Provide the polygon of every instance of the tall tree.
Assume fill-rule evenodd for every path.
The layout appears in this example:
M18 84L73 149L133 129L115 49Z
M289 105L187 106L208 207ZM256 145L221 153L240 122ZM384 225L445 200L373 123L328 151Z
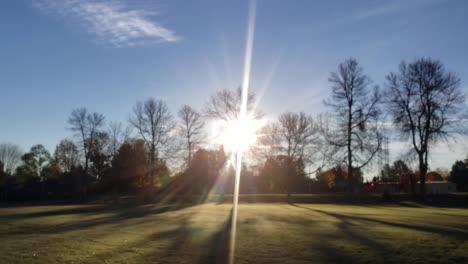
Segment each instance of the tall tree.
M117 154L119 150L121 145L125 142L129 140L131 133L131 128L132 127L128 126L124 128L121 122L110 122L107 133L109 136L108 151L111 158L112 159Z
M299 159L307 159L311 152L314 141L314 135L316 135L318 131L315 123L312 117L303 112L297 113L287 112L279 115L279 128L278 135L279 143L278 148L292 161L296 161Z
M14 172L16 167L18 166L21 161L21 158L22 154L19 146L12 143L1 143L0 146L0 161L2 162L5 174L10 175Z
M112 162L112 183L114 190L114 195L117 195L126 189L127 191L135 188L147 186L148 182L147 165L147 161L145 147L145 142L142 140L137 140L133 142L124 142L120 147Z
M353 171L358 171L369 164L380 149L382 137L378 129L378 121L380 114L380 110L378 106L380 94L376 86L369 92L369 88L371 81L369 77L364 74L363 70L355 59L349 59L340 64L336 72L332 72L329 81L332 86L332 94L330 99L324 103L333 108L335 115L335 127L327 131L326 136L329 143L334 149L333 156L338 157L347 166L348 182L351 188L349 189L354 189L357 182L358 175L354 175Z
M174 149L173 148L171 133L175 127L172 116L167 105L164 101L150 98L144 102L138 102L133 109L133 114L130 118L130 122L137 130L139 134L144 141L149 153L150 181L150 186L160 185L160 178L156 179L157 167L159 161L171 154Z
M74 142L68 139L64 139L60 141L60 142L56 147L54 154L54 156L60 166L64 172L71 172L73 168L77 167L79 163L79 153L78 148Z
M90 169L90 174L94 176L94 177L98 179L102 179L109 170L110 168L110 156L108 153L109 136L107 132L99 131L95 134L94 141L90 137L88 145L90 146L89 151L90 151L89 155L91 164Z
M186 140L187 160L187 166L190 167L193 152L196 147L198 147L201 142L202 138L202 134L204 125L204 122L200 113L188 105L185 105L179 110L178 115L180 119L179 130L181 136Z
M32 147L29 153L32 154L33 161L33 166L35 169L36 175L40 177L42 182L43 181L44 181L43 169L49 164L51 160L51 156L49 152L43 145L39 144Z
M293 181L292 177L297 174L294 164L301 163L303 164L304 160L308 159L311 155L311 151L314 145L314 137L317 133L317 128L312 117L309 116L302 112L298 113L286 112L279 116L278 146L280 153L286 157L286 167L287 175L290 179L286 180L286 188L289 198L293 187L292 181Z
M96 136L100 130L104 125L105 121L105 117L99 113L88 113L88 110L85 108L80 108L72 111L71 116L68 120L69 125L70 125L69 129L73 132L80 138L80 142L84 156L84 174L88 176L89 170L90 152L92 145L91 143L96 139Z
M22 155L21 159L23 163L22 166L27 171L34 177L41 177L42 171L48 164L51 160L50 154L43 145L39 144L31 147L30 151Z
M207 117L211 119L217 120L221 120L228 123L238 119L240 114L241 105L242 97L242 90L243 89L239 88L235 90L222 90L217 92L209 98L210 99L206 102L204 111ZM261 118L263 114L255 109L256 105L256 97L254 93L249 93L247 101L247 113L253 116L253 118L257 119Z
M185 181L188 185L190 190L187 190L188 193L194 193L200 194L207 195L212 188L219 176L221 170L225 164L226 158L223 147L218 150L213 150L199 149L194 153L193 160L190 167L188 167L184 174Z
M398 73L390 73L387 77L387 89L388 107L393 116L393 123L399 130L403 138L411 142L411 150L418 158L420 177L420 192L424 198L426 191L425 184L428 167L429 148L436 142L447 139L455 133L464 133L461 113L466 98L459 89L460 80L453 72L447 72L441 62L428 58L420 58L411 63L401 62Z
M33 177L39 177L41 184L41 192L44 193L44 188L46 179L50 175L46 169L52 161L51 156L47 149L43 145L39 144L32 147L29 152L25 153L22 157L23 165L17 168L17 172L19 177L25 181Z
M281 141L280 134L280 125L276 122L271 122L260 128L258 132L257 139L255 146L252 148L253 156L257 161L259 163L263 163L270 159L274 158L274 156L279 155L281 150L280 141Z

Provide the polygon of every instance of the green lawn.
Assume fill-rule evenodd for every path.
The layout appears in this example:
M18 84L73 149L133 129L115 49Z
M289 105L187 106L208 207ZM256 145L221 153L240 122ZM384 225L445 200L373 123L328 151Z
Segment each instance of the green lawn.
M237 230L236 263L468 263L468 209L398 206L365 206L318 204L240 204ZM146 205L135 208L100 205L60 206L41 206L0 208L0 263L208 263L223 262L226 258L230 236L228 226L231 204L206 204L172 211Z

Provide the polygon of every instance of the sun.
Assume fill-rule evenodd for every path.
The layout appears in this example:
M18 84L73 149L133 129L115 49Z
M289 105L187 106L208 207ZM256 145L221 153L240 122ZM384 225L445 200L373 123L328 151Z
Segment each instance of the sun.
M252 115L247 115L243 118L239 119L231 120L227 122L222 122L218 127L218 139L219 143L223 145L226 150L233 153L236 153L240 151L244 152L251 146L256 143L257 137L257 131L261 124L261 120L254 119Z

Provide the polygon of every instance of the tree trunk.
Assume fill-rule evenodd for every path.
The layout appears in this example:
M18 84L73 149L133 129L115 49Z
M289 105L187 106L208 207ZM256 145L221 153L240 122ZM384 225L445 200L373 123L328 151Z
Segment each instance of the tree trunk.
M287 200L287 203L291 203L291 195L292 187L291 189L292 183L291 185L293 175L291 167L292 167L292 162L291 158L288 158L287 163L287 172L288 178L286 181Z
M352 160L352 145L351 147L352 141L352 114L351 109L352 111L352 104L349 104L348 119L348 137L347 142L348 162L347 166L348 176L348 191L353 192L354 188L354 182Z
M425 200L426 196L426 188L425 184L427 171L427 164L425 164L423 156L423 154L420 154L419 157L419 163L420 181L420 194L423 200Z
M155 152L156 150L154 145L153 144L151 148L151 152L150 163L151 161L150 168L150 189L153 189L155 181L155 163L156 157Z
M190 167L191 163L191 157L192 147L190 141L188 144L188 167Z

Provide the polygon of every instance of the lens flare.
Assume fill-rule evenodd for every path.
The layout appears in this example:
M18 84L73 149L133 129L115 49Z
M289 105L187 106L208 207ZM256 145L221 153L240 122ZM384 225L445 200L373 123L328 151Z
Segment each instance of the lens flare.
M255 0L250 1L249 15L248 18L249 18L247 32L246 55L245 53L244 72L242 86L242 99L240 112L239 116L239 120L247 120L247 109L248 93L250 77L251 63L253 44L255 21L255 9L256 5ZM236 168L234 196L233 201L231 233L230 254L229 262L232 264L234 263L235 252L236 234L237 214L238 208L238 204L239 186L241 169L242 159L243 150L238 149L236 155Z
M257 132L260 128L263 123L263 120L258 120L254 118L250 113L244 117L245 118L232 120L228 122L223 122L219 124L217 134L219 143L223 145L228 152L237 154L238 151L245 151L252 145L257 141Z

